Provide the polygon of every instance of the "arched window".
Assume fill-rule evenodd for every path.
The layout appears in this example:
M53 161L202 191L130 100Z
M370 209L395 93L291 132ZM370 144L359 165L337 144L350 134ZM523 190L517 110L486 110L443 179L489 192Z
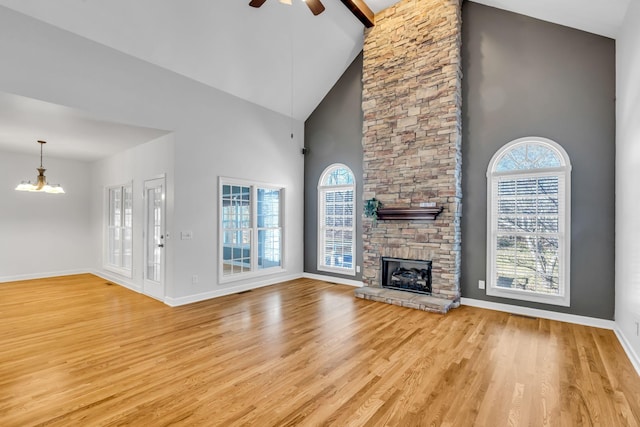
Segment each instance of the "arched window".
M318 270L344 274L355 275L355 262L354 258L355 246L355 180L352 171L346 166L342 164L333 164L326 168L319 179L318 190Z
M496 152L489 164L487 172L488 184L488 233L487 263L488 281L487 294L497 296L565 306L570 306L569 262L570 258L570 177L571 167L568 155L560 145L548 139L536 137L527 137L510 142Z

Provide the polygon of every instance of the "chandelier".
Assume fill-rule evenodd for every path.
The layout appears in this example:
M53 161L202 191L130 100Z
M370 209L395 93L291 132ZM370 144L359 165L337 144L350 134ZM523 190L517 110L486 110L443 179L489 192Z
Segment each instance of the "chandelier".
M39 173L35 184L33 184L29 181L22 181L14 190L20 191L39 192L43 192L55 194L63 194L65 193L62 187L58 184L48 184L45 177L44 173L46 169L42 166L42 158L43 146L47 141L37 141L40 145L40 167L37 169Z

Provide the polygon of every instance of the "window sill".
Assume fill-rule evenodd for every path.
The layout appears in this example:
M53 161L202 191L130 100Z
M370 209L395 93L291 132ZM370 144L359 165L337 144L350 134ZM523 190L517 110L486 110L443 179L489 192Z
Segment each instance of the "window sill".
M333 273L348 276L355 276L356 274L355 268L350 269L333 267L318 265L317 270L325 272Z
M563 296L553 295L549 295L514 289L499 288L494 286L489 286L486 293L487 295L515 300L534 302L544 304L554 305L568 307L570 306L570 299L568 293Z
M103 269L110 272L114 273L127 278L132 279L133 277L132 270L123 268L116 267L109 265L103 265Z
M219 283L224 284L243 280L248 279L255 278L277 274L285 273L286 269L279 267L273 267L269 268L251 272L241 273L230 275L219 275Z

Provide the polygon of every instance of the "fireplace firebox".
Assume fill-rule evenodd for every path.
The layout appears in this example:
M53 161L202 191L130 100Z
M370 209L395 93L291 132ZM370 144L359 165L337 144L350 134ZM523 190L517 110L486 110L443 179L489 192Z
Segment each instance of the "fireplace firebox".
M432 261L406 259L382 257L382 269L381 284L383 288L387 288L407 291L430 295L432 292Z

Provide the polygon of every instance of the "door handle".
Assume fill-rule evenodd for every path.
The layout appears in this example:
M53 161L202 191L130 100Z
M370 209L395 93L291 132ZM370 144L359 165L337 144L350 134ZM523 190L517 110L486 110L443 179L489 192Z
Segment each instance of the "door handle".
M163 248L164 246L164 244L158 244L157 247Z

